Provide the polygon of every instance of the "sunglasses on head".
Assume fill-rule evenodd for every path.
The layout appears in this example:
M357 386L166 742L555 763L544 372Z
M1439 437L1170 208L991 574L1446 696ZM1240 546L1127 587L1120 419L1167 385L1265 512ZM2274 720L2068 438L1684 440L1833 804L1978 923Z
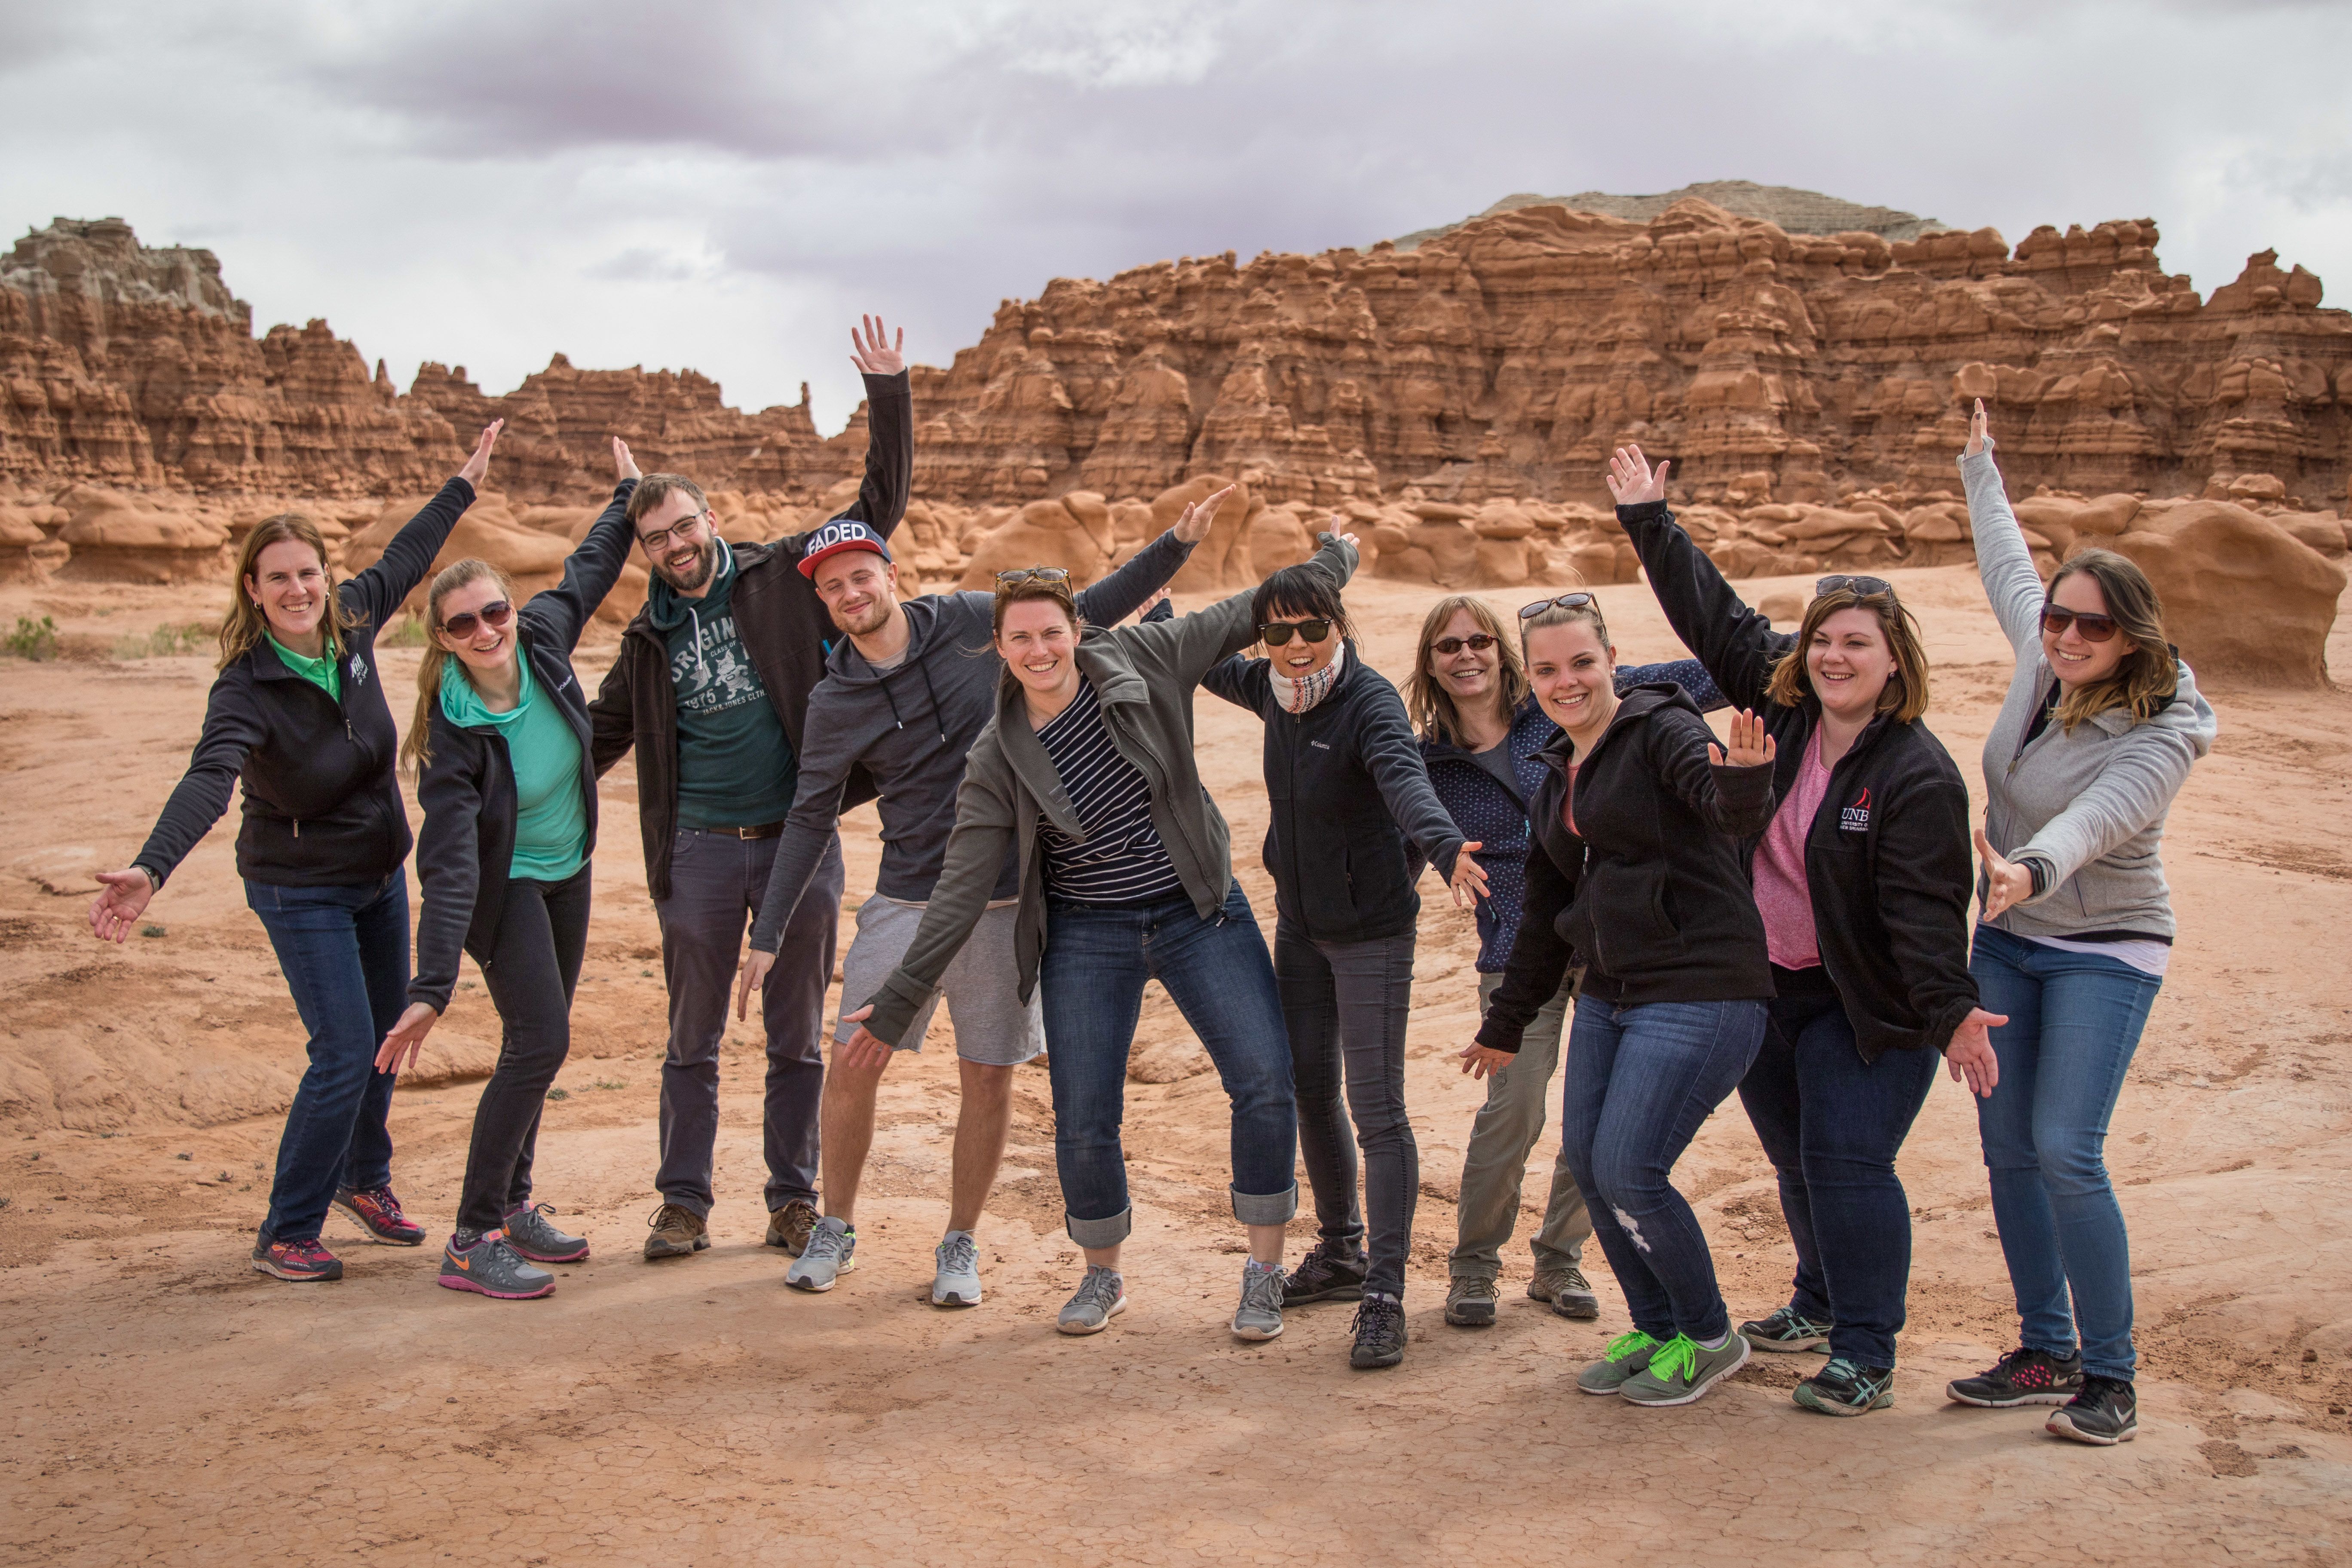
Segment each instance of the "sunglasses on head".
M1287 645L1295 632L1307 643L1319 643L1329 636L1332 625L1328 619L1313 618L1294 623L1281 622L1267 622L1259 627L1262 639L1269 647Z
M995 575L995 580L1001 588L1016 587L1031 582L1052 583L1065 581L1070 574L1066 568L1041 566L1000 571Z
M454 638L462 640L472 637L479 626L486 625L494 630L504 630L513 616L513 606L509 601L499 600L482 606L478 612L464 612L450 617L443 623L442 629Z
M1432 650L1441 655L1450 657L1465 648L1482 652L1495 646L1498 640L1496 637L1482 632L1464 637L1447 637L1437 640L1431 645Z
M1885 580L1873 576L1839 574L1822 577L1813 584L1816 597L1841 591L1847 591L1863 597L1883 595L1891 597L1895 596L1895 587Z
M2053 604L2047 604L2042 612L2042 624L2044 630L2053 636L2063 636L2069 626L2073 626L2085 641L2102 644L2115 637L2120 626L2113 616L2075 611Z
M1573 592L1522 606L1517 613L1521 620L1532 619L1552 608L1574 609L1598 604L1595 595L1583 592Z

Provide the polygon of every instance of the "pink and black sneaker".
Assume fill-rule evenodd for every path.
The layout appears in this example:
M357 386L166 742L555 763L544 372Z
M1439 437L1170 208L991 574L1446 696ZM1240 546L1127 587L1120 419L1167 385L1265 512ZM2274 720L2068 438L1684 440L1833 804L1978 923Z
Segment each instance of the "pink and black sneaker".
M292 1283L341 1279L344 1271L343 1264L314 1237L298 1241L280 1241L259 1237L251 1254L253 1269Z
M399 1201L388 1185L373 1189L338 1189L332 1203L357 1220L379 1244L411 1247L419 1246L425 1237L425 1228L405 1217Z
M2002 1356L1993 1367L1976 1376L1956 1380L1948 1385L1948 1397L1952 1401L1988 1408L2011 1408L2029 1405L2065 1405L2083 1391L2084 1380L2079 1352L2062 1359L2038 1349L2021 1347Z

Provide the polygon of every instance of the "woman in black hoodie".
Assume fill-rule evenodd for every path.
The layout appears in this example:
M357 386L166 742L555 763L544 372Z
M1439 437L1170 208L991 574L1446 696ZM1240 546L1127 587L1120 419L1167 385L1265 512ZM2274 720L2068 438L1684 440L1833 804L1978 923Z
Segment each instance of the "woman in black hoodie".
M1271 657L1252 660L1236 656L1210 672L1202 686L1265 720L1264 771L1271 814L1263 860L1274 878L1278 912L1274 960L1291 1055L1301 1150L1316 1200L1321 1240L1286 1286L1285 1307L1318 1300L1360 1298L1350 1364L1379 1368L1401 1363L1405 1339L1401 1297L1419 1184L1417 1151L1403 1100L1404 1054L1419 898L1413 888L1422 860L1446 869L1457 902L1470 904L1486 893L1485 875L1432 789L1400 694L1362 660L1335 582L1320 569L1298 565L1274 573L1255 590L1251 616ZM1358 1211L1356 1142L1362 1142L1371 1249L1364 1256L1365 1215ZM1340 1117L1342 1076L1355 1136Z
M390 1077L371 1070L376 1039L396 1016L408 982L408 905L403 865L412 843L394 769L399 740L374 664L374 637L424 576L484 478L502 421L492 422L457 476L390 541L375 564L338 584L317 527L299 513L278 514L256 526L239 551L232 605L220 631L221 662L192 762L130 868L102 874L89 920L100 938L124 941L163 881L226 811L232 783L242 785L243 816L236 858L249 904L267 930L309 1037L307 1065L289 1110L267 1215L251 1252L254 1269L293 1282L341 1279L343 1264L320 1243L330 1204L343 1207L381 1243L417 1246L425 1231L406 1218L390 1185Z
M1739 1089L1743 1102L1775 1171L1799 1265L1790 1302L1739 1331L1760 1350L1804 1352L1827 1342L1831 1360L1793 1391L1797 1405L1826 1415L1856 1415L1891 1404L1895 1338L1905 1321L1911 1215L1894 1162L1947 1049L1954 1075L1990 1093L1996 1070L1986 1027L2005 1021L1981 1010L1969 968L1969 841L1967 790L1955 763L1920 720L1928 703L1927 662L1911 617L1882 578L1824 576L1794 637L1747 606L1674 520L1664 500L1667 463L1652 473L1637 447L1615 452L1609 479L1622 524L1670 624L1731 700L1758 710L1777 742L1777 812L1764 834L1741 845L1766 931L1775 991L1765 1043Z
M1523 915L1505 978L1465 1059L1479 1072L1509 1064L1528 1024L1558 992L1573 962L1585 966L1568 1050L1561 1142L1634 1324L1578 1377L1580 1390L1660 1406L1691 1403L1747 1361L1748 1342L1732 1332L1704 1236L1687 1202L1669 1184L1672 1167L1706 1117L1745 1075L1763 1036L1771 984L1763 928L1740 865L1737 840L1760 831L1771 816L1773 745L1759 719L1736 711L1721 749L1683 689L1664 683L1613 689L1615 657L1595 595L1579 591L1522 608L1522 643L1533 691L1562 731L1538 754L1549 771L1533 802Z
M419 802L425 814L417 865L423 902L410 1005L382 1041L377 1066L388 1073L415 1056L451 999L461 950L475 957L503 1027L499 1058L478 1103L456 1225L436 1282L503 1300L548 1295L555 1277L533 1263L584 1260L589 1244L553 1226L547 1205L530 1203L536 1134L546 1092L569 1052L569 1010L584 953L598 809L587 700L569 661L585 625L617 580L634 540L625 510L639 475L623 441L612 441L618 483L612 501L567 560L562 581L519 609L505 574L483 560L461 560L436 575L427 600L432 647L420 669L417 709L404 750L420 767Z

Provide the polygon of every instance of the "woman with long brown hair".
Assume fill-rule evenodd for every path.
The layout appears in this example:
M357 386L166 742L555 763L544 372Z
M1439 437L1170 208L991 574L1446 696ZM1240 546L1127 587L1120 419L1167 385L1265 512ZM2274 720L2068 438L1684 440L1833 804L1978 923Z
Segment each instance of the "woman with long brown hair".
M268 1208L251 1254L255 1269L294 1282L341 1279L343 1265L319 1240L330 1204L343 1207L380 1243L415 1247L425 1232L405 1217L390 1184L392 1145L385 1123L394 1079L372 1070L377 1037L396 1019L408 984L408 907L404 865L412 842L394 769L399 740L374 663L374 637L425 574L484 477L503 421L493 421L457 475L394 537L373 566L338 583L318 528L300 513L278 514L255 528L239 550L232 603L220 632L221 664L191 763L130 868L99 874L103 887L89 915L100 938L123 942L167 877L226 810L232 783L242 784L243 816L236 856L249 903L268 931L308 1035L308 1064L288 1113Z

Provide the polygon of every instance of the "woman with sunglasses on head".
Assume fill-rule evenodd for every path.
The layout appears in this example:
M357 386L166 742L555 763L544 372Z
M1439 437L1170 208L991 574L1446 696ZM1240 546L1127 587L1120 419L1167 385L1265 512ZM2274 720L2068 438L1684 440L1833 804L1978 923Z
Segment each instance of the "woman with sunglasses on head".
M1771 818L1773 743L1760 718L1737 711L1721 747L1682 688L1659 682L1616 692L1614 650L1595 595L1577 591L1521 608L1521 645L1534 692L1560 731L1538 754L1548 773L1535 798L1522 918L1504 979L1464 1060L1477 1077L1510 1065L1528 1026L1580 962L1584 969L1568 1048L1562 1143L1604 1253L1625 1297L1634 1326L1579 1375L1579 1390L1659 1406L1692 1403L1747 1361L1748 1342L1732 1331L1704 1235L1670 1173L1701 1124L1744 1075L1763 1036L1771 985L1762 923L1742 878L1737 844Z
M1990 1035L2000 1081L1978 1108L1994 1215L2021 1321L2021 1344L1985 1373L1951 1384L1952 1400L1984 1406L2057 1405L2046 1426L2051 1433L2102 1446L2132 1439L2137 1430L2128 1238L2102 1157L2106 1127L2166 968L2176 927L2158 851L2169 804L2218 733L2214 714L2167 641L2158 594L2137 565L2112 552L2087 549L2064 562L2044 589L2003 489L1981 400L1960 462L1979 567L1990 603L2017 653L2016 674L1985 744L1986 825L1975 839L1986 869L1971 968L1987 1005L2009 1016Z
M1321 1239L1286 1287L1285 1306L1333 1299L1359 1299L1350 1365L1370 1369L1399 1364L1407 1338L1401 1297L1420 1181L1416 1143L1403 1101L1404 1058L1419 898L1414 886L1423 859L1447 876L1456 905L1472 908L1486 892L1486 875L1429 784L1401 698L1384 677L1363 662L1335 579L1311 563L1276 571L1255 590L1250 616L1268 658L1233 657L1209 672L1202 687L1265 721L1264 774L1271 812L1262 858L1275 882L1277 913L1274 958L1289 1048L1301 1151L1315 1199ZM1362 1144L1365 1196L1358 1205L1357 1141Z
M1404 699L1433 789L1459 830L1481 839L1492 891L1477 907L1479 1006L1483 1016L1498 986L1518 929L1530 833L1528 810L1548 771L1538 755L1558 729L1533 695L1519 655L1492 607L1473 595L1452 595L1438 602L1425 616ZM1511 1237L1519 1208L1528 1157L1543 1130L1549 1089L1577 978L1574 970L1528 1025L1510 1065L1487 1073L1487 1098L1475 1117L1465 1155L1444 1321L1460 1327L1489 1327L1496 1320L1501 1248ZM1534 1267L1527 1295L1570 1320L1596 1319L1600 1304L1580 1268L1582 1246L1592 1236L1585 1205L1564 1154L1556 1159L1542 1224L1530 1240ZM1723 700L1697 660L1616 667L1617 689L1660 681L1681 685L1703 712L1723 706ZM1310 1257L1293 1281L1318 1266Z
M625 442L612 442L618 481L613 500L567 560L561 583L517 608L513 586L496 566L478 559L462 560L437 574L428 593L429 647L419 670L417 703L403 754L417 765L424 824L417 859L422 901L410 1005L383 1037L376 1065L388 1075L415 1058L451 999L461 951L475 957L503 1028L499 1056L478 1106L455 1226L438 1273L439 1285L508 1300L545 1296L555 1278L534 1264L584 1260L588 1241L562 1232L530 1197L536 1134L546 1092L569 1052L569 1010L584 952L597 816L590 714L570 658L588 621L617 580L633 542L626 508L639 475Z
M1283 1331L1283 1229L1295 1213L1297 1118L1281 1001L1265 943L1231 868L1228 826L1199 779L1192 707L1195 689L1213 668L1259 639L1250 592L1172 620L1081 630L1066 573L1035 570L999 574L992 641L1005 666L994 718L971 749L943 868L911 947L869 1003L844 1017L860 1025L847 1049L877 1050L900 1039L982 917L1008 854L1017 856L1020 906L1014 943L1024 1000L1041 984L1066 1231L1086 1254L1087 1275L1058 1317L1064 1333L1096 1333L1126 1304L1119 1249L1133 1226L1120 1132L1126 1066L1146 981L1159 978L1215 1064L1231 1104L1232 1206L1249 1240L1233 1332L1244 1340L1269 1340ZM1339 586L1354 570L1353 538L1328 538L1310 566Z
M1970 884L1966 785L1947 751L1920 720L1928 703L1928 667L1915 621L1883 578L1824 576L1793 636L1746 605L1674 519L1664 499L1668 463L1652 471L1638 447L1616 450L1607 482L1667 621L1732 701L1758 710L1776 742L1776 811L1765 831L1739 847L1766 933L1774 992L1766 1039L1738 1089L1752 1125L1775 1168L1798 1265L1790 1300L1739 1332L1760 1350L1794 1352L1828 1344L1827 1365L1795 1386L1795 1403L1821 1414L1854 1416L1892 1404L1896 1340L1905 1321L1911 1249L1911 1211L1894 1161L1933 1083L1939 1051L1955 1078L1990 1093L1997 1073L1985 1029L2002 1021L1979 1007L1968 956Z
M372 1071L376 1038L397 1015L408 981L408 903L403 866L412 843L394 772L399 738L374 666L374 637L423 577L484 479L502 421L492 422L460 470L389 542L374 565L338 583L317 526L299 513L283 513L258 523L239 549L231 606L220 630L221 661L192 763L129 868L99 874L103 889L89 913L96 935L122 942L171 873L226 810L234 783L244 803L236 858L249 904L267 930L308 1036L306 1066L288 1112L267 1215L251 1252L254 1269L290 1282L341 1279L343 1266L320 1241L330 1205L345 1208L379 1243L416 1247L425 1233L405 1216L390 1185L390 1078Z

